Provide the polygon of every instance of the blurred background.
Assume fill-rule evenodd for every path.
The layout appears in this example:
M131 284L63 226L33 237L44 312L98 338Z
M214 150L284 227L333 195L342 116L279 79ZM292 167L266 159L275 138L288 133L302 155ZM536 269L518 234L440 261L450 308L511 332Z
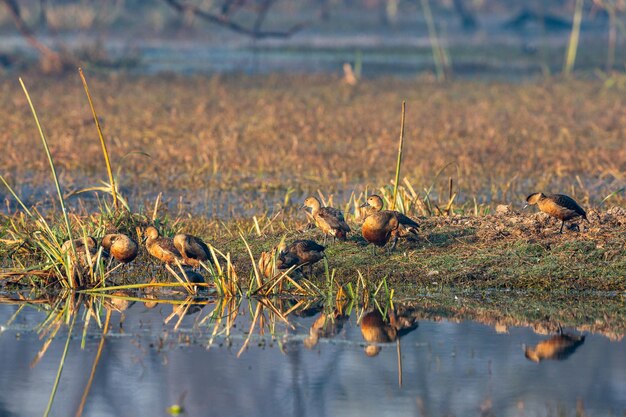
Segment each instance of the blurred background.
M211 74L221 72L236 72L250 74L278 72L313 73L337 73L354 83L359 77L431 75L439 80L453 78L479 78L512 80L573 71L590 74L625 69L624 50L626 0L348 0L0 0L0 72L36 66L47 73L76 68L76 62L94 69L123 69L145 74L168 72L183 74Z

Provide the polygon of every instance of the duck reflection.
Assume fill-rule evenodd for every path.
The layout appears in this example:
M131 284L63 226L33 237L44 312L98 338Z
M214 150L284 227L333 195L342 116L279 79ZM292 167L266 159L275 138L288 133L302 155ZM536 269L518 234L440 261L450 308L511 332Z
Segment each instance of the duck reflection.
M540 342L533 347L525 347L525 357L534 362L538 363L544 360L565 360L570 356L584 343L585 337L584 335L576 335L564 333L561 333Z
M317 345L320 338L331 338L337 335L342 329L344 324L349 317L342 313L343 308L335 308L330 312L321 314L312 325L309 331L309 336L304 339L304 345L306 348L311 349Z
M365 348L366 355L372 357L378 355L381 350L380 343L390 343L398 340L418 327L417 314L413 308L408 308L400 305L398 308L389 311L385 318L377 308L365 314L361 320L360 327L362 336L368 344Z

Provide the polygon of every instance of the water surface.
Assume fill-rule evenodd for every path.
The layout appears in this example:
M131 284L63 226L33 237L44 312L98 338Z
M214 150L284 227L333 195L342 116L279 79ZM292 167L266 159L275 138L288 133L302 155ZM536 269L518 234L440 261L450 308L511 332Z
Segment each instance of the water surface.
M564 328L563 333L580 341L536 363L525 356L524 346L537 351L562 335L534 333L530 328L496 328L470 321L458 322L424 320L419 314L419 300L378 309L375 305L365 308L303 304L282 300L274 303L242 302L226 308L213 300L203 300L207 305L182 306L187 314L172 315L173 307L164 303L149 309L141 302L106 304L124 311L111 313L111 324L87 399L83 416L166 416L168 407L180 403L187 415L256 416L294 415L307 416L372 416L395 415L442 416L573 416L582 411L588 416L623 416L626 411L626 342ZM48 337L40 327L51 309L45 304L20 307L3 303L0 307L0 357L4 366L0 380L0 415L15 416L42 415L51 392L67 336L67 326L63 325L42 358L30 367ZM80 308L51 415L76 415L102 337L93 317L84 333L84 307ZM319 327L325 317L327 325Z

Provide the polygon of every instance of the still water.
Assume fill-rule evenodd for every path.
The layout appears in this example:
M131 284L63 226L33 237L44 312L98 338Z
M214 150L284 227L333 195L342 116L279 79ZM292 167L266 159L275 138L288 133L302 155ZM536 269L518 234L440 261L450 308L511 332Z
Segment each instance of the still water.
M86 399L83 416L168 416L173 405L180 405L184 416L383 416L388 415L449 416L624 416L626 412L626 341L564 328L562 333L538 334L525 327L493 327L471 321L457 322L427 320L419 312L419 300L380 307L374 303L368 307L281 300L226 302L205 299L181 306L102 299L76 302L70 309L77 314L51 416L74 416L80 407L101 341L102 329L96 324L95 315L84 314L88 305L99 311L102 325L109 310L110 324ZM20 304L0 304L0 359L3 365L0 380L0 416L42 416L50 396L68 335L67 315L45 322L52 309L49 304Z

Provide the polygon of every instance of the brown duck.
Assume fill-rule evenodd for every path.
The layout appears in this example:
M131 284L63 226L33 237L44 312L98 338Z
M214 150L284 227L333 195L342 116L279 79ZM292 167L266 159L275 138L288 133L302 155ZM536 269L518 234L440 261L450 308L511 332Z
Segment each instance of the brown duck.
M324 234L340 240L341 241L346 241L347 235L351 230L345 220L342 212L336 208L328 207L322 207L320 201L315 197L308 197L304 202L303 208L309 210L318 228L320 228Z
M73 240L74 245L80 266L84 268L88 267L91 262L92 266L97 257L98 247L96 240L90 236L78 238ZM69 252L71 255L72 262L76 262L71 249L72 242L68 240L61 245L61 252L65 257Z
M287 269L295 265L299 268L308 265L309 269L309 277L312 277L313 265L325 257L324 251L325 247L312 240L296 240L280 251L277 261L277 267L280 269Z
M417 230L419 226L417 223L405 215L396 211L388 210L382 210L383 202L381 198L377 195L373 195L361 206L367 215L362 226L362 236L369 242L381 247L385 246L392 237L393 241L390 251L394 250L399 237L417 236Z
M108 234L103 237L101 245L107 253L121 263L128 263L134 260L138 253L138 246L136 241L127 235L119 233Z
M182 263L184 262L182 256L174 244L173 239L170 238L160 237L158 230L150 225L145 232L147 237L146 240L146 247L150 255L168 264L173 263L177 260Z
M564 360L574 353L577 348L584 343L585 337L584 335L574 335L562 333L551 337L538 343L535 347L525 347L525 357L530 360L537 363L541 361L549 359L560 360Z
M572 220L578 217L582 217L584 220L588 221L585 210L573 199L567 195L557 194L553 194L533 193L526 198L527 204L525 207L536 204L540 210L545 213L562 221L559 233L562 233L565 222Z
M211 253L206 243L196 236L185 234L178 234L173 238L173 243L175 247L182 256L185 264L195 267L200 266L200 262L208 262L211 258Z

